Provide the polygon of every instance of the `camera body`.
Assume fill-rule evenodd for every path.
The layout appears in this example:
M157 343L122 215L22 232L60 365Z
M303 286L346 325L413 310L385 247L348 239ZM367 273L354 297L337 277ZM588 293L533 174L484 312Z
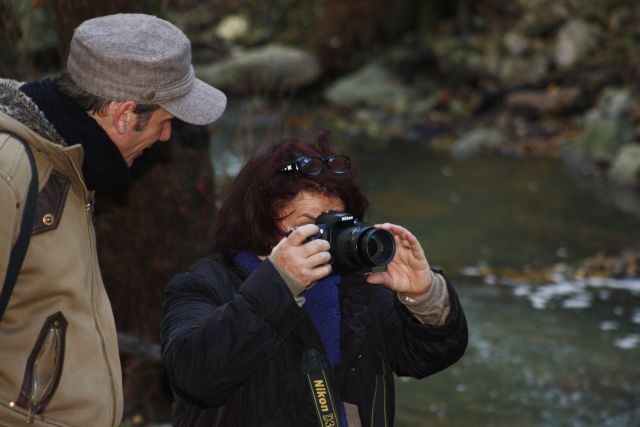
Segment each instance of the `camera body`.
M395 254L395 242L392 234L385 230L365 225L357 220L354 216L346 212L332 211L325 211L318 216L315 223L320 229L315 235L309 237L307 241L318 239L327 240L330 244L331 263L333 269L332 274L345 274L355 272L367 268L389 264Z

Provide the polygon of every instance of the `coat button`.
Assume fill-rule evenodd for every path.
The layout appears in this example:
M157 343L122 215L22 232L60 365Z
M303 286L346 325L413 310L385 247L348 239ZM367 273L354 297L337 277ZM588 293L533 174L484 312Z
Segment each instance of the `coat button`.
M42 221L45 226L51 226L54 222L54 215L49 213L43 216Z

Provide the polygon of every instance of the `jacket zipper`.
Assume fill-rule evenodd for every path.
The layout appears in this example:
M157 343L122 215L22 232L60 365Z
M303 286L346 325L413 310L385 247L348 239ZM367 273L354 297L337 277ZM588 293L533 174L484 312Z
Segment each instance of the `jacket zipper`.
M381 377L382 381L382 389L383 397L382 401L383 405L383 412L384 426L386 427L387 425L387 418L388 420L386 409L387 409L386 394L386 378L385 380L386 375L384 361L383 359L382 364L382 373Z
M105 341L102 331L99 327L97 321L97 311L94 302L95 274L95 251L91 259L91 301L94 317L94 325L100 339L100 343L103 357L106 366L107 376L110 387L111 399L111 425L115 427L116 407L115 385L114 383L112 369L107 356ZM92 234L92 219L94 207L94 201L93 196L84 183L83 176L78 169L73 161L70 158L69 160L84 190L85 198L85 207L87 214L87 233L89 237L90 248L94 246L94 240Z
M382 411L383 422L382 426L387 427L387 419L386 405L387 407L386 398L386 384L385 375L386 371L383 357L379 353L378 361L381 366L381 373L376 373L373 399L371 413L371 427L380 427L376 425L376 411ZM382 408L377 408L378 396L381 393Z

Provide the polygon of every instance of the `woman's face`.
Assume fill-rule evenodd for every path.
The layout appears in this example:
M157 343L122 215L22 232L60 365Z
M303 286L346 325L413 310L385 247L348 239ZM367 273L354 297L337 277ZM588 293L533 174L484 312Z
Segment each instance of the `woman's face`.
M333 196L312 192L302 191L279 212L278 217L283 218L277 222L277 226L284 232L303 225L314 223L317 217L323 212L329 210L344 211L344 204L340 198Z

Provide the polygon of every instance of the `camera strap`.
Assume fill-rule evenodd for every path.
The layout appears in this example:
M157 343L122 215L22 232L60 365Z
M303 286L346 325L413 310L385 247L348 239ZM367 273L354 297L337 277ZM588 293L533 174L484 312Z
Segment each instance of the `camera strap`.
M336 400L337 396L333 391L330 378L331 374L329 366L321 352L313 346L311 338L311 328L310 319L305 319L298 329L298 336L303 349L302 361L301 365L303 375L306 377L314 404L317 417L320 427L344 427L340 421L339 406L340 402Z
M22 144L28 159L31 171L31 175L18 236L10 255L0 295L0 322L7 307L28 249L37 208L38 190L38 175L35 160L32 152L27 142L14 133L3 129L2 133L8 133Z
M310 349L303 352L302 363L302 370L308 381L315 408L319 423L321 427L341 427L340 418L331 388L329 378L326 371L327 366L321 353L315 349Z

